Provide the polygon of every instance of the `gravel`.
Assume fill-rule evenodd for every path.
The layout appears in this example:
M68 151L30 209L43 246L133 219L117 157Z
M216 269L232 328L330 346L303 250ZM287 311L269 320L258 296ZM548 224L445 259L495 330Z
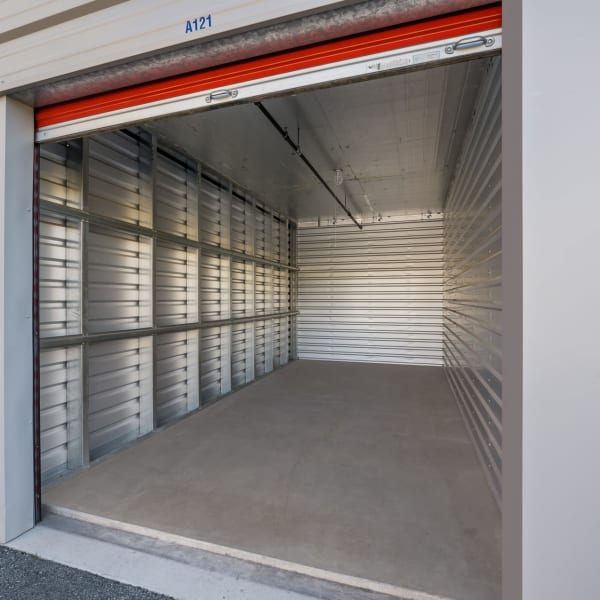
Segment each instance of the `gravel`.
M28 600L33 599L56 600L168 600L168 597L136 587L124 584L83 571L45 560L0 545L0 600Z

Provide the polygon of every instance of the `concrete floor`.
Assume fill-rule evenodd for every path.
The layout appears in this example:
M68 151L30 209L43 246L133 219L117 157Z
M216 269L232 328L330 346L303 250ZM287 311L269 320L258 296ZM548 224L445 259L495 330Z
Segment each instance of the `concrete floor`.
M488 489L441 368L299 361L231 395L212 406L60 482L44 493L45 503L304 565L460 600L497 600L500 596L500 515Z

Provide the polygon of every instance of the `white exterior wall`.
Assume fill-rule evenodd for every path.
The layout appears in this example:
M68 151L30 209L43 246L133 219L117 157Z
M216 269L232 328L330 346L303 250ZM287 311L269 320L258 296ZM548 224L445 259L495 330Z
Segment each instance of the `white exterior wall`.
M32 109L5 97L0 97L0 543L8 541L34 525L33 452L33 402L32 271L33 117Z
M23 2L10 0L3 2L0 29L0 92L5 92L54 78L194 42L198 43L228 33L298 15L317 9L343 4L339 1L301 0L255 0L251 2L236 0L223 0L211 3L199 3L195 0L129 0L125 2L35 2L33 7L23 8ZM209 16L211 25L205 20L204 29L195 30L194 19ZM192 24L193 32L185 32L188 19Z
M504 211L504 451L504 600L540 600L584 599L600 598L600 349L598 242L600 238L600 196L598 178L600 159L600 84L596 46L600 6L596 1L514 0L504 4Z

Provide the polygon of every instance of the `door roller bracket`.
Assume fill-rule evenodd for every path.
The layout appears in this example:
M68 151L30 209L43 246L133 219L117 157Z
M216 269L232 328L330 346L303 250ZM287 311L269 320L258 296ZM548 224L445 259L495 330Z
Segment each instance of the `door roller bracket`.
M456 51L465 50L481 46L490 47L494 45L495 39L492 37L487 38L483 36L474 36L470 37L464 38L446 47L445 50L446 54L452 54Z
M224 89L225 90L220 90L212 92L207 96L205 100L208 105L214 101L230 99L235 99L238 95L238 90L234 90Z

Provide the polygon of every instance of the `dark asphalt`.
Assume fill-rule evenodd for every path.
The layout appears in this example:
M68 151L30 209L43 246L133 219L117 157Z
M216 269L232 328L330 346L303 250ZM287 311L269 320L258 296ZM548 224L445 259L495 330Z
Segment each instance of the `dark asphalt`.
M168 600L168 597L135 587L123 584L83 571L38 558L0 545L0 600L30 600L34 599L55 600Z

